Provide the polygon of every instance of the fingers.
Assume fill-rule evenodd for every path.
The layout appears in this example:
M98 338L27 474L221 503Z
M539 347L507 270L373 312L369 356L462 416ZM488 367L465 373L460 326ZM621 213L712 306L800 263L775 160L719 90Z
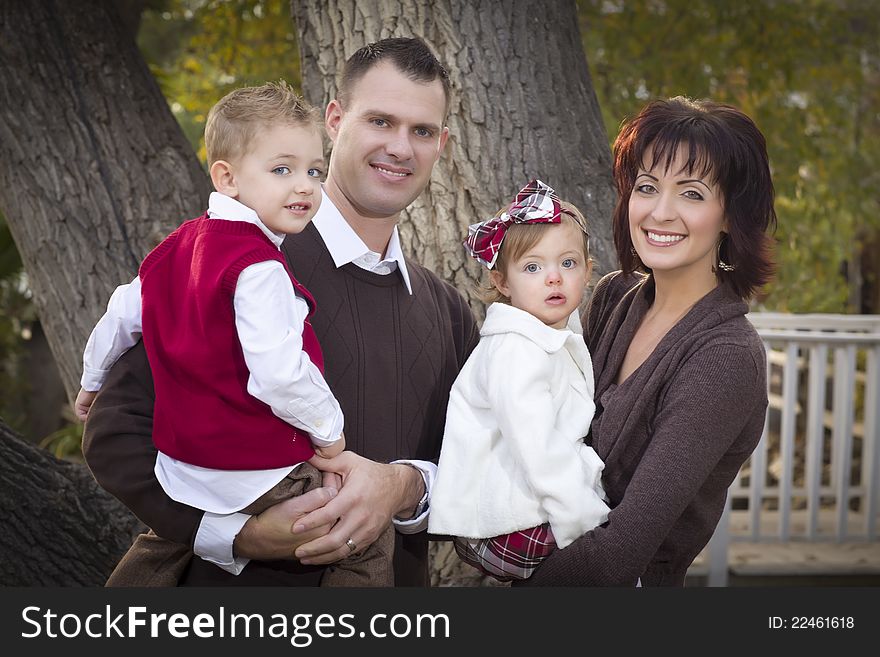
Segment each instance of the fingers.
M307 565L328 565L339 561L349 556L354 553L344 542L341 547L332 547L340 542L337 538L331 545L327 540L330 535L328 535L319 539L307 543L296 550L295 554L302 564ZM365 539L360 542L356 541L352 538L356 545L356 551L361 551L368 547L373 541L367 542ZM316 550L316 554L309 556L299 556L307 553L312 550ZM325 550L324 545L329 546L325 552L320 550Z
M296 557L305 565L324 565L336 562L350 556L354 553L363 551L375 541L379 534L379 528L367 528L363 524L341 521L327 534L305 543L295 550ZM354 548L350 547L348 543L349 538L354 544Z
M330 472L322 472L322 484L324 487L333 488L338 491L342 486L342 478L338 474Z
M353 551L346 543L350 538L355 544L358 552L371 545L391 520L393 513L394 496L388 485L395 466L378 464L350 452L344 452L333 459L312 462L322 471L338 473L342 476L343 484L338 496L322 508L305 515L294 523L293 532L298 535L321 525L333 523L333 529L326 535L300 546L295 555L305 564L329 564L349 556Z
M324 507L336 497L338 489L331 487L322 487L308 492L285 501L278 505L280 507L285 506L284 511L291 519L291 524L297 521L297 517L312 513ZM316 527L327 522L312 524L311 529Z
M316 510L333 499L336 494L334 489L320 488L282 502L267 509L260 514L249 519L236 537L233 544L236 555L260 560L273 559L291 559L298 547L327 533L332 528L331 524L316 525L308 531L295 535L291 534L291 525L302 515Z
M350 451L344 451L331 459L322 458L319 454L308 460L313 466L322 471L336 472L344 477L357 465L361 462L366 460Z
M338 521L344 510L344 506L329 500L326 504L318 506L306 512L302 516L294 521L292 528L294 534L305 532L318 526L328 524L333 524Z

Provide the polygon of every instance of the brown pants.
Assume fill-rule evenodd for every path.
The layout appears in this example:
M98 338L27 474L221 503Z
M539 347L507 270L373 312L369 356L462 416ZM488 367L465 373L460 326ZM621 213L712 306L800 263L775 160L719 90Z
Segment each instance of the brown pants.
M172 587L177 585L194 555L187 546L161 538L151 530L147 533L139 535L111 574L105 585L109 587ZM375 542L366 549L330 566L325 569L320 581L321 587L389 587L394 585L393 565L394 541L394 529L389 525ZM241 511L250 514L257 514L279 502L305 493L321 486L321 473L309 463L303 463L269 491Z

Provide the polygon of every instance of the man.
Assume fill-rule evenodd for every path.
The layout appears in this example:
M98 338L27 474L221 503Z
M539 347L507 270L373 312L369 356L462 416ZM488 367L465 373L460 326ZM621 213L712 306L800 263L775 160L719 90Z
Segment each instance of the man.
M84 455L97 480L163 537L190 545L201 559L193 559L182 583L192 585L316 585L326 566L371 544L392 518L398 530L394 558L396 585L427 585L427 500L442 437L449 388L478 338L477 328L463 297L435 275L402 255L397 228L400 212L422 192L447 141L448 74L421 40L394 38L364 46L346 62L338 95L326 108L325 127L334 144L322 204L311 225L299 235L287 237L282 247L294 274L313 294L318 308L312 323L325 355L325 376L344 411L349 451L323 463L320 469L340 475L329 486L287 501L258 516L206 514L166 498L152 473L156 454L151 439L152 383L142 347L132 349L115 365L92 409L84 440Z

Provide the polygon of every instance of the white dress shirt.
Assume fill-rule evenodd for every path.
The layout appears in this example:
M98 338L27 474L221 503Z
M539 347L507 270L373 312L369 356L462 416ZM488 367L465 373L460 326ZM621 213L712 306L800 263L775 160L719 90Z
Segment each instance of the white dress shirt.
M343 414L321 373L302 348L302 333L308 310L307 302L296 294L284 267L278 261L266 261L246 267L239 277L233 299L236 329L249 373L247 389L250 394L268 405L276 416L311 435L314 445L326 446L338 440L343 427ZM228 514L247 506L284 478L297 464L266 470L218 470L185 463L159 452L155 468L156 476L169 498L217 514ZM84 371L81 383L85 390L99 390L112 364L141 337L141 287L139 277L129 284L121 286L112 295L106 312L91 334L84 353ZM215 192L210 195L208 214L214 220L246 221L255 225L279 248L283 238L269 230L250 209L230 197Z

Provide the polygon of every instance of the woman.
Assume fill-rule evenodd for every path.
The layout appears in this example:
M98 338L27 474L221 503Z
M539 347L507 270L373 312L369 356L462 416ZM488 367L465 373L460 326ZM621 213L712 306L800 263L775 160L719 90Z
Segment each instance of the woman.
M774 195L764 138L750 118L731 106L679 97L650 103L623 127L614 145L614 175L619 196L613 218L614 240L622 270L605 276L596 287L583 323L595 367L596 411L587 441L605 462L603 481L612 508L607 522L549 556L524 585L556 585L682 586L689 566L712 535L723 510L728 486L761 437L767 403L765 351L758 335L746 318L747 300L769 279L772 269L768 229L775 226Z

